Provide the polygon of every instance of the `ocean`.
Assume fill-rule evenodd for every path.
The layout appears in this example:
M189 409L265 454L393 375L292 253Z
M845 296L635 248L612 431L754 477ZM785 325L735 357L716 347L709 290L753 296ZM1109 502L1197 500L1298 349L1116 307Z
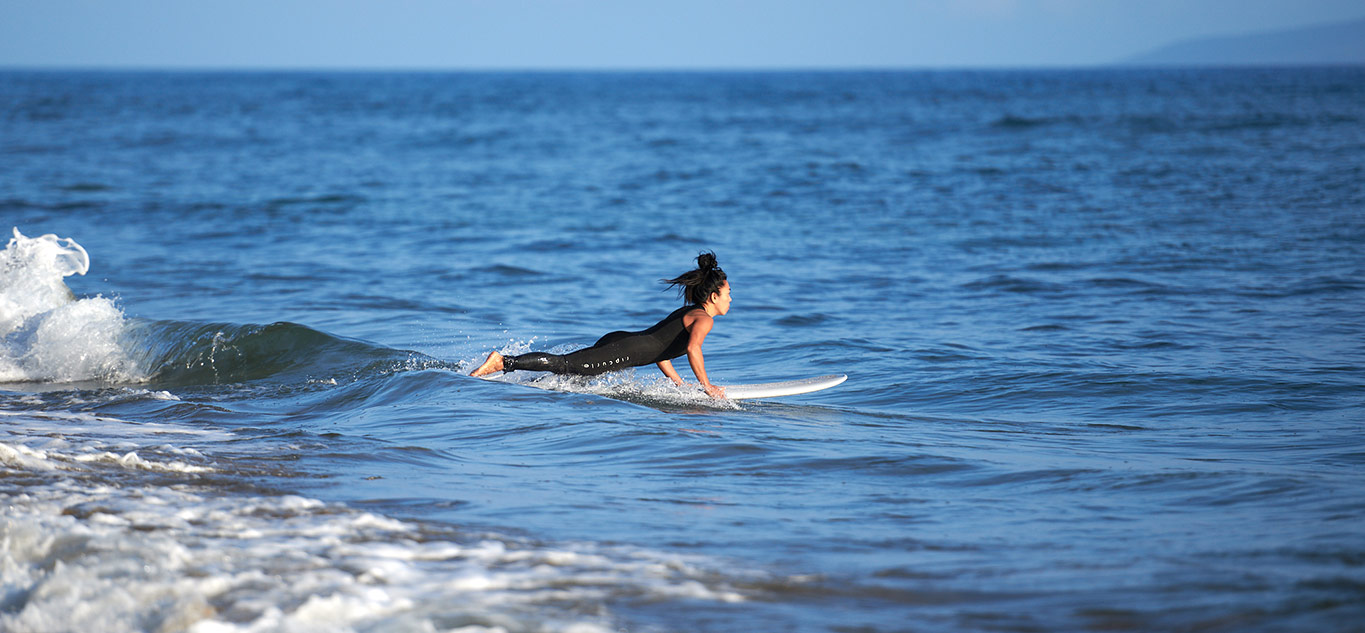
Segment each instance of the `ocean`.
M589 73L0 72L0 338L0 632L633 632L1365 631L1365 68ZM643 329L682 304L659 280L687 271L702 250L714 250L732 285L733 305L706 339L707 373L719 386L845 373L849 381L828 391L771 400L715 401L646 367L589 379L516 372L484 380L466 376L489 352L572 351L613 330Z

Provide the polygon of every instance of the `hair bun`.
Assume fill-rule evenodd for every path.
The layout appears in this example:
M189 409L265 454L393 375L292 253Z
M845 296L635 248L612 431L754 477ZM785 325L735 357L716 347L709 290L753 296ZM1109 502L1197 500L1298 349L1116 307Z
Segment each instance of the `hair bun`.
M660 281L669 285L678 287L680 293L692 305L701 305L722 288L726 282L726 274L717 264L717 260L714 252L706 251L699 254L696 261L699 268L688 271L673 279L664 279Z

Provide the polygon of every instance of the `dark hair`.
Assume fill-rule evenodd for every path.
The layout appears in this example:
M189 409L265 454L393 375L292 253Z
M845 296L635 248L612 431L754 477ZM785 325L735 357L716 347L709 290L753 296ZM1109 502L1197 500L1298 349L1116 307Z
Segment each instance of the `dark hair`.
M727 278L725 272L718 266L715 253L707 251L699 254L697 258L697 268L687 272L673 279L660 280L672 286L677 286L681 294L689 304L701 305L714 294L719 292Z

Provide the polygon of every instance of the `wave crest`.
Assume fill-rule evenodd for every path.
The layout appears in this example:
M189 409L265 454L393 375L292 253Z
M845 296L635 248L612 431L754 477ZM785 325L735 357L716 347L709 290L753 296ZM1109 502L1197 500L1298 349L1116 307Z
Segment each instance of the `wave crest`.
M134 382L141 379L120 341L125 331L124 316L111 300L101 297L77 299L63 281L65 277L88 272L90 261L86 250L72 239L50 234L29 238L14 227L12 239L0 254L0 382L74 382L96 380Z

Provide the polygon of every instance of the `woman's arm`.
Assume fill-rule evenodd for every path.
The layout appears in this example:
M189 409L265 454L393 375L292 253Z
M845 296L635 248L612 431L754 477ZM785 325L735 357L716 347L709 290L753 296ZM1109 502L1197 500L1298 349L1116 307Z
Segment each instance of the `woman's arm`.
M704 356L702 352L702 345L714 322L710 315L702 313L694 317L688 327L689 333L689 340L687 348L687 354L690 365L699 382L709 395L717 398L724 397L724 389L711 384L707 376L704 365Z
M677 385L681 386L684 382L683 380L673 367L670 360L664 360L657 363L658 368L673 382Z

